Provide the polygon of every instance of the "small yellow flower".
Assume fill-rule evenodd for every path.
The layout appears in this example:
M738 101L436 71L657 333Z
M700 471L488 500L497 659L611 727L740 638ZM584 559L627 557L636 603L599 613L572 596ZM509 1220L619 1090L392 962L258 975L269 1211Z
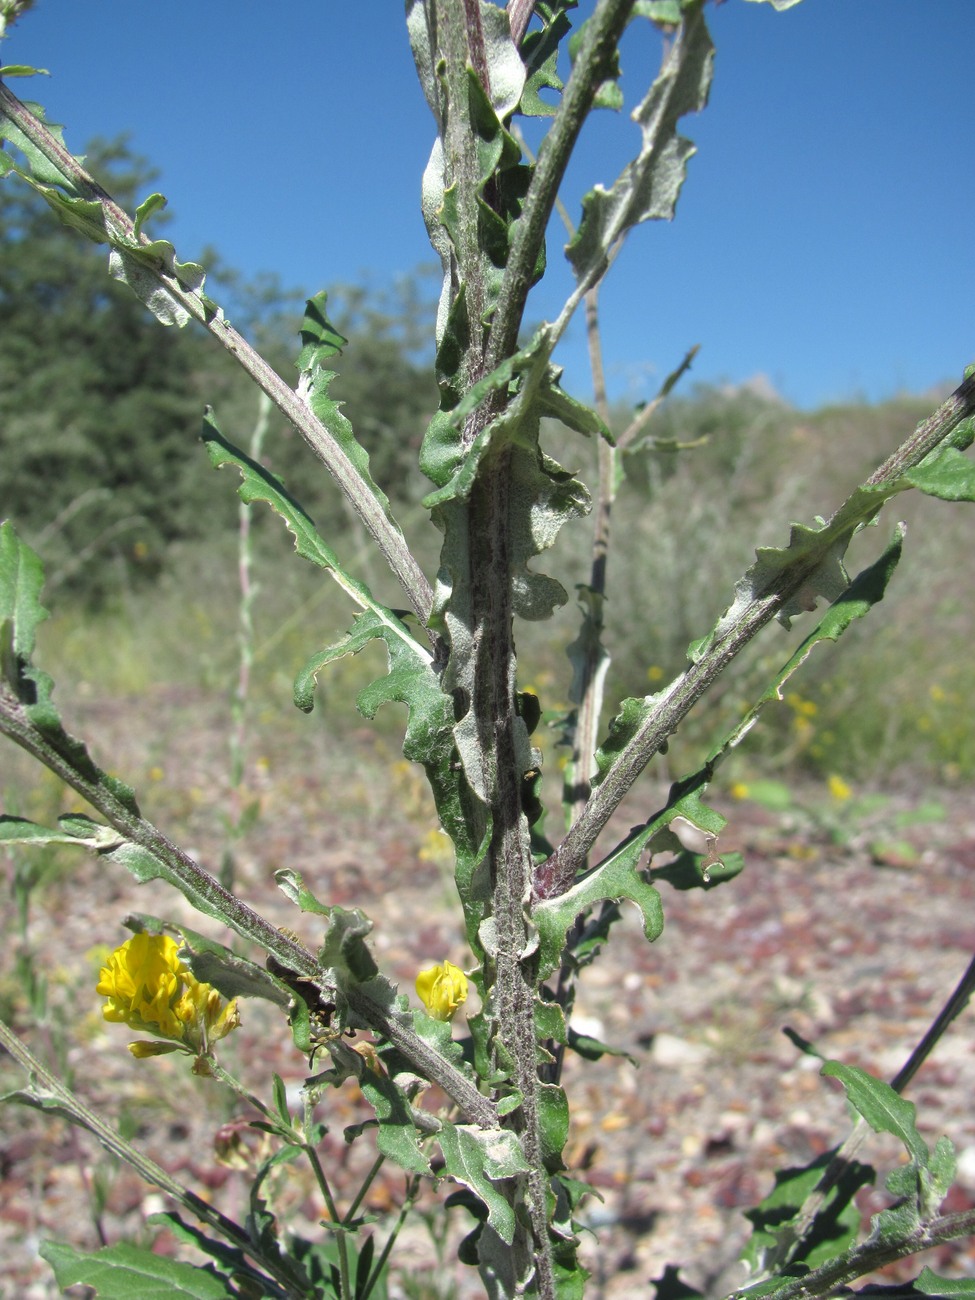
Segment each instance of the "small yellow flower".
M829 776L827 784L829 791L833 798L839 801L844 801L849 799L852 795L852 789L844 780L834 774Z
M739 781L732 784L730 788L730 793L731 797L737 800L743 800L748 798L750 793L750 788L748 784L744 782Z
M416 980L416 991L430 1016L440 1021L450 1021L467 996L467 979L463 972L448 960L420 972Z
M133 1055L142 1058L180 1048L199 1054L240 1024L236 998L224 1005L216 989L197 980L179 957L178 944L169 936L140 933L116 949L102 968L96 990L106 1000L103 1010L104 1018L171 1041L173 1046L143 1042L129 1045Z
M647 679L652 683L657 683L663 680L665 675L664 670L660 665L652 665L647 670Z

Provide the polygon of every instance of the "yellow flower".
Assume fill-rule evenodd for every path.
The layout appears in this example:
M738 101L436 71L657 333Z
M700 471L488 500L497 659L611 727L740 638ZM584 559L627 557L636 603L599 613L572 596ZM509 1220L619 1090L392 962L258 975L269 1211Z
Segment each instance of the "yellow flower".
M839 801L844 801L850 798L852 794L852 789L844 780L834 774L829 776L827 784L829 791L833 798Z
M449 1022L467 997L467 979L463 972L448 960L420 972L416 980L416 990L429 1015L435 1019Z
M665 675L664 670L660 665L652 665L647 670L647 678L652 683L657 683L663 680Z
M199 982L179 957L178 944L169 936L140 933L116 949L102 968L96 990L105 1000L103 1018L174 1042L173 1048L150 1043L131 1044L130 1049L140 1059L181 1047L198 1054L205 1053L211 1043L223 1037L240 1024L236 998L224 1005L217 991L207 984Z
M748 798L750 793L750 788L748 784L744 782L739 781L732 784L730 791L731 797L737 800L743 800Z

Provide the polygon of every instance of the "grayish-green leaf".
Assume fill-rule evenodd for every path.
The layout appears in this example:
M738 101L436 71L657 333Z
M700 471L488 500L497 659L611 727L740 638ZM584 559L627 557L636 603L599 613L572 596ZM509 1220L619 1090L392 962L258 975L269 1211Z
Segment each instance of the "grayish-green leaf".
M445 1163L445 1172L456 1181L469 1188L486 1206L489 1225L505 1243L512 1244L515 1231L515 1214L507 1198L493 1186L494 1182L528 1173L528 1166L515 1134L509 1130L486 1130L464 1125L444 1124L438 1136Z
M642 132L642 149L608 191L599 185L584 197L582 221L565 252L580 283L593 284L603 275L612 249L629 228L649 219L671 219L694 146L676 132L679 118L685 114L702 110L706 104L712 74L713 48L700 6L685 13L682 25L661 73L633 115Z

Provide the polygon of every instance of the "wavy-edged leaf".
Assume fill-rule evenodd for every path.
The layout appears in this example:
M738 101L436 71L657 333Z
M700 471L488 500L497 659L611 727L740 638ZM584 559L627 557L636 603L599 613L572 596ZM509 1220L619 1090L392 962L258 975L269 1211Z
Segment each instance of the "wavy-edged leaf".
M823 1066L821 1074L838 1079L845 1089L849 1102L876 1132L888 1132L898 1138L905 1146L914 1163L920 1168L928 1165L928 1148L916 1127L916 1107L914 1103L900 1096L885 1082L875 1078L862 1069L835 1061L829 1061Z
M102 1300L232 1300L238 1293L228 1279L216 1273L211 1265L200 1267L153 1253L150 1249L122 1243L107 1247L91 1254L84 1254L68 1244L48 1241L39 1246L39 1254L51 1265L61 1289L81 1284L91 1287Z
M0 678L12 700L18 702L16 725L31 729L67 763L89 782L103 789L129 812L140 815L134 793L125 783L101 770L92 760L85 745L64 730L52 698L54 683L50 676L36 668L31 662L37 626L48 615L40 601L44 578L41 559L18 537L9 521L0 525ZM74 829L64 828L70 834L78 834Z
M244 1277L262 1289L261 1294L271 1297L277 1293L273 1283L252 1265L243 1251L205 1233L198 1226L185 1222L179 1214L172 1210L149 1215L146 1221L150 1226L165 1228L177 1240L197 1250L215 1260L223 1272L234 1277L238 1287Z
M295 539L295 549L299 555L327 571L356 604L372 613L381 625L391 633L405 640L419 657L430 661L429 652L415 641L401 618L375 599L367 587L345 570L336 554L318 533L310 517L298 501L290 495L279 479L227 440L217 427L212 411L208 408L205 416L202 436L213 468L233 465L243 478L237 493L246 504L264 501L280 516ZM305 678L303 700L307 699L308 682Z
M764 690L755 703L716 746L708 757L707 764L712 772L744 738L756 723L762 711L770 702L783 700L783 687L821 641L836 642L852 623L866 615L874 605L883 600L887 587L901 557L905 530L900 523L895 529L891 541L877 560L861 572L840 596L835 599L812 632L805 638L795 652L777 672L769 686Z
M161 195L154 194L140 206L135 233L131 235L120 229L117 219L110 219L105 199L82 190L33 144L14 122L0 111L0 136L23 154L29 167L23 168L7 157L4 161L4 174L14 172L44 198L62 222L94 243L111 245L109 268L113 278L127 284L162 324L183 326L192 318L185 307L158 281L159 270L189 291L202 293L206 273L199 264L178 261L172 244L164 240L148 240L142 236L141 228L148 215L166 202ZM35 104L25 105L64 148L62 127L46 122L43 109Z
M676 132L679 117L705 108L711 79L714 51L703 16L703 6L684 12L682 24L660 75L632 116L642 130L642 149L608 191L599 185L583 198L583 215L577 231L565 251L579 282L593 283L601 277L614 244L634 225L650 219L671 219L694 146Z
M431 1174L430 1160L419 1144L424 1136L413 1121L413 1110L405 1093L389 1076L371 1071L368 1066L361 1071L359 1084L364 1096L374 1110L378 1122L377 1145L382 1153L408 1172L423 1175Z
M858 487L828 522L813 527L792 523L789 544L783 548L758 548L755 562L736 584L734 601L708 636L690 646L687 652L692 661L699 661L712 645L730 632L746 608L755 602L792 586L795 579L800 578L797 588L778 613L779 620L788 627L792 618L815 609L819 597L833 602L847 590L850 580L842 561L853 535L876 517L886 500L910 486L903 478L894 483Z
M511 1245L515 1232L515 1213L507 1198L492 1183L526 1174L529 1168L521 1147L515 1134L509 1130L487 1130L464 1125L443 1124L438 1138L445 1164L444 1172L457 1182L468 1188L486 1207L488 1224L506 1244Z
M568 13L578 7L578 0L535 0L534 15L541 20L541 27L525 33L520 48L527 76L517 111L527 116L552 116L558 107L541 99L540 92L548 90L559 93L564 86L558 72L558 56L561 42L571 29Z
M916 1128L916 1104L903 1098L888 1084L855 1067L829 1060L822 1068L822 1075L837 1078L845 1089L849 1102L876 1132L890 1132L903 1143L911 1158L910 1163L894 1169L886 1180L886 1188L903 1202L874 1215L872 1223L874 1233L880 1238L890 1238L905 1230L905 1226L911 1229L938 1209L955 1178L956 1162L954 1148L949 1139L941 1137L932 1153Z
M402 536L401 531L393 516L388 498L371 476L369 454L356 437L352 425L341 409L342 403L329 396L329 388L336 375L325 363L331 358L341 353L348 341L329 321L327 313L328 292L321 291L307 300L301 331L301 350L296 363L299 371L298 391L313 413L345 454L362 484L378 504L389 524Z
M614 904L627 898L641 909L646 940L652 943L663 930L663 912L661 898L653 883L654 872L638 869L644 851L680 850L682 842L668 827L677 820L694 829L707 851L695 860L702 887L712 887L734 874L735 861L729 869L717 855L718 838L727 821L721 814L701 802L699 791L703 782L697 782L690 788L680 784L673 787L669 805L635 830L600 863L578 880L568 891L553 898L544 898L545 881L539 876L535 886L543 896L531 912L540 940L540 978L545 978L559 963L569 929L577 917L599 903L609 904L584 932L577 960L591 960L592 953L604 942L611 924L620 917Z
M659 892L636 870L647 840L638 838L628 842L579 880L567 891L556 898L540 901L532 911L532 920L538 930L540 943L539 962L539 977L543 979L558 967L568 932L578 916L603 900L629 899L638 906L642 914L644 934L648 942L655 940L663 930L663 911Z

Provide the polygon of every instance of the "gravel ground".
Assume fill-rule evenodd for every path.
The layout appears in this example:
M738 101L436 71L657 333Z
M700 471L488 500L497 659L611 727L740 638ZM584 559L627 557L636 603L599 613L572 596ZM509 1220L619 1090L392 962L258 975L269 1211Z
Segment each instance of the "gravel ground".
M850 1127L842 1092L781 1031L789 1025L826 1055L892 1077L975 954L975 805L967 792L899 791L854 814L769 813L753 802L713 799L730 820L720 848L745 850L743 875L719 888L678 892L662 884L667 928L654 946L644 943L635 914L624 916L604 960L585 972L574 1024L631 1054L592 1062L570 1057L564 1081L574 1110L569 1163L603 1198L589 1204L583 1248L594 1297L651 1296L649 1282L671 1264L708 1296L723 1295L744 1279L736 1259L749 1228L743 1214L769 1191L774 1169L805 1163L843 1138ZM64 1054L82 1097L109 1112L141 1148L232 1215L245 1213L246 1177L215 1160L214 1137L228 1123L254 1154L261 1145L242 1108L173 1057L137 1062L125 1051L126 1030L102 1024L93 991L100 944L114 945L126 937L118 923L130 908L206 927L155 884L139 888L94 861L77 858L34 897L28 949L21 947L12 906L5 914L4 1004L40 1056ZM238 855L239 890L275 922L315 935L272 884L274 868L296 866L328 902L362 907L375 921L374 946L382 968L409 989L418 966L443 957L468 961L444 870L426 857L413 775L397 768L396 810L376 781L376 757L362 742L361 759L346 765L339 810L320 823L318 771L326 764L330 740L322 729L303 753L271 749L251 775L262 814ZM107 1159L93 1141L54 1118L11 1105L0 1109L0 1295L10 1300L43 1300L58 1293L36 1247L50 1235L93 1250L101 1240L150 1238L145 1217L165 1206L162 1196ZM166 739L133 737L123 708L88 702L76 723L147 777L146 811L206 862L219 861L221 825L207 792L226 763L215 719L201 699L159 692L154 717L165 718ZM950 1209L975 1207L975 1061L969 1012L955 1023L909 1089L926 1141L947 1132L960 1154L960 1172ZM227 1064L265 1097L272 1069L297 1089L305 1068L261 1006L247 1003L242 1031L227 1046ZM364 1143L346 1148L342 1127L365 1117L353 1085L325 1098L326 1162L339 1197L352 1193L372 1158ZM446 1296L453 1269L438 1270L429 1232L419 1223L405 1233L392 1296ZM50 1022L32 1031L13 961L29 949L49 981ZM315 1225L322 1212L309 1181L298 1175L279 1193L278 1214L297 1227ZM380 1217L395 1209L403 1179L391 1170L373 1184L366 1207ZM926 1261L942 1271L975 1277L975 1245L964 1242ZM877 1138L861 1155L884 1172L901 1158L895 1143ZM866 1217L886 1201L881 1190L867 1188L860 1204ZM151 786L158 766L179 774L175 789ZM456 1279L456 1296L481 1295L475 1276ZM1 1069L4 1089L20 1085L10 1063ZM886 1281L916 1274L917 1263L885 1274ZM807 790L810 807L827 797Z

